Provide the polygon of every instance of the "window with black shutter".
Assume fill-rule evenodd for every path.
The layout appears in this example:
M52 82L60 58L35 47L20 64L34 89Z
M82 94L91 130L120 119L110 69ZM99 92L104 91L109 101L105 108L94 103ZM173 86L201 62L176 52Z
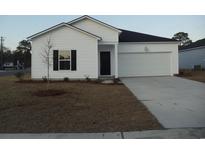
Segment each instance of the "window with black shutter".
M54 50L53 53L53 70L56 71L58 70L58 50Z
M77 69L77 55L75 54L77 54L76 51L77 50L71 50L71 70L73 71Z
M71 70L73 71L77 69L77 55L76 50L53 50L53 69L54 71L61 70Z

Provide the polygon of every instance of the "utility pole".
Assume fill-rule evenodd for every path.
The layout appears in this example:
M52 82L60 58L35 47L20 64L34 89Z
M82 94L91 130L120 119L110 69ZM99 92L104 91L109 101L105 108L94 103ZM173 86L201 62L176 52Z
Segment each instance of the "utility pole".
M1 35L0 40L1 44L0 53L0 69L3 69L3 43L4 39Z

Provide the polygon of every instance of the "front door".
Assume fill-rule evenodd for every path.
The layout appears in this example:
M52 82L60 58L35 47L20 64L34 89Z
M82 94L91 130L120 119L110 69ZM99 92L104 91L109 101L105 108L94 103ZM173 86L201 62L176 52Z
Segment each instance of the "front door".
M106 52L100 52L100 75L110 75L111 73L111 69L110 68L111 64L110 59L110 52L108 51L104 51Z

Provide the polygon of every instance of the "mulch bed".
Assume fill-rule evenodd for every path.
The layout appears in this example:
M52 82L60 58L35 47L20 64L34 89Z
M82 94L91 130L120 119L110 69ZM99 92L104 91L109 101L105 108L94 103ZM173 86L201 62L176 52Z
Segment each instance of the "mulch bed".
M37 96L42 97L53 96L57 96L65 94L67 92L64 90L50 89L46 90L41 90L34 92L34 95Z
M49 82L49 84L56 83L86 83L95 84L99 84L106 85L102 83L102 80L87 80L89 81L85 80L71 80L67 81L61 80L52 80L50 81ZM22 79L24 80L18 80L14 82L19 83L26 83L30 84L29 83L33 84L35 83L48 84L48 82L46 81L40 80ZM113 83L105 84L108 85L120 85L124 84L118 79L115 79Z

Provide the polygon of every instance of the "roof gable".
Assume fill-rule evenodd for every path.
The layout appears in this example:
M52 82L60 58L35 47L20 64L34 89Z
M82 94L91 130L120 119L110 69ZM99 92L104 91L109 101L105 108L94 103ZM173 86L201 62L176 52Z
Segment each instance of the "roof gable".
M83 20L88 19L99 24L109 28L116 31L120 33L121 31L121 30L108 24L96 19L91 17L87 15L83 15L85 16L82 16L73 20L67 23L69 24L73 24L79 22Z
M91 37L93 37L99 40L101 40L101 37L98 36L83 30L76 27L68 24L66 23L61 23L59 24L54 26L40 32L35 34L28 37L27 38L27 39L32 40L32 39L42 35L56 29L61 27L64 26L65 26L72 29L80 32Z

